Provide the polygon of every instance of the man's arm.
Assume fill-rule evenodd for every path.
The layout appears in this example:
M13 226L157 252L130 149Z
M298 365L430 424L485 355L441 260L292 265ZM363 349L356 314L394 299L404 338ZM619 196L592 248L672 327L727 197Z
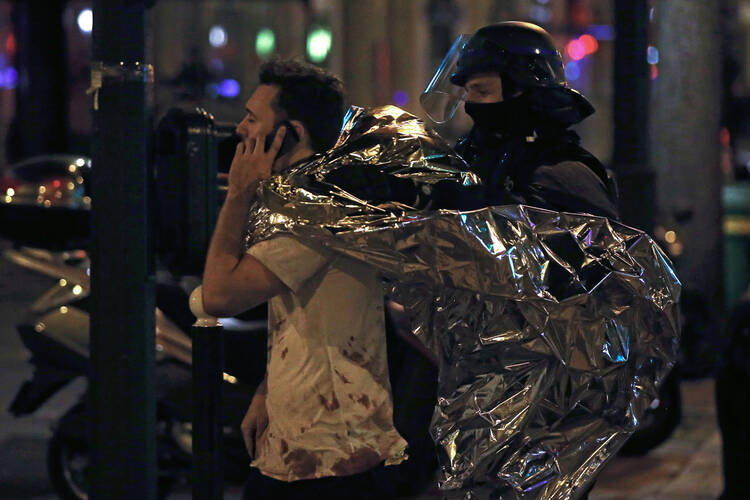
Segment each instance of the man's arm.
M251 308L286 290L286 286L256 258L242 252L242 241L248 210L252 197L241 193L229 193L223 205L209 249L204 272L203 285L203 298L205 311L214 316L223 317L235 315Z
M241 431L248 453L251 458L255 458L258 441L268 425L268 417L265 402L267 391L267 375L257 389L254 395L250 405L241 424Z
M205 312L218 317L235 315L251 308L286 290L286 286L256 258L243 253L242 241L250 205L260 182L270 176L273 160L281 145L285 130L281 127L268 151L263 152L263 141L246 140L238 144L229 174L229 187L227 196L221 210L208 252L203 277L203 301Z

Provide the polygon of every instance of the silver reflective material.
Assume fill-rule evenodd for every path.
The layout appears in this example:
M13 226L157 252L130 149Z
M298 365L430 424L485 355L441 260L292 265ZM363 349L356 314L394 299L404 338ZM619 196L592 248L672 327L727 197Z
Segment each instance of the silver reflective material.
M440 486L449 498L556 499L577 498L635 430L677 357L679 333L678 300L681 287L668 258L647 234L602 217L548 211L527 206L501 206L466 212L425 210L400 202L372 202L324 180L336 171L344 184L362 168L412 181L419 191L442 180L470 185L478 182L440 138L425 130L416 118L395 107L368 109L354 108L348 116L341 139L327 155L262 184L259 201L252 210L248 244L281 232L292 233L306 242L372 265L386 278L388 293L410 312L412 333L436 353L440 363L438 397L431 427L443 471Z

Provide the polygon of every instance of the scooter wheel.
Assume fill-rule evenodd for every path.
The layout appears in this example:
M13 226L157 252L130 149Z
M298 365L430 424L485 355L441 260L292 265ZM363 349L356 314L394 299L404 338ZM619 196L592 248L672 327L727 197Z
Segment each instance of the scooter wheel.
M89 484L89 451L87 443L74 441L61 436L57 430L49 441L47 453L47 466L50 481L56 494L63 500L87 500Z
M76 419L66 420L66 417L85 416L86 408L84 404L78 404L69 410L60 422L48 444L47 455L47 466L50 483L58 497L62 500L88 500L88 494L90 483L90 448L87 440L74 433L64 431L64 425L81 425L80 421ZM175 483L174 477L160 475L157 484L157 499L162 500L167 498Z

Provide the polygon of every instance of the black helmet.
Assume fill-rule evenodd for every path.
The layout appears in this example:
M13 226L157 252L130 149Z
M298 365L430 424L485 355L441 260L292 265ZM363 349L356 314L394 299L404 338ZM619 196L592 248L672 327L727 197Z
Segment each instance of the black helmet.
M452 83L463 86L472 73L487 71L498 71L503 78L511 80L518 88L549 87L567 87L563 60L550 35L543 28L530 23L510 21L486 26L477 31L465 46L458 61L456 71L450 78Z
M550 34L539 26L527 22L508 21L482 27L473 35L462 35L456 40L422 95L420 100L429 117L438 123L443 123L450 119L465 95L464 85L469 77L475 73L497 71L503 80L503 90L513 92L520 90L527 94L532 106L543 115L565 125L577 123L593 113L594 109L585 97L569 87L566 80L562 55L557 49Z

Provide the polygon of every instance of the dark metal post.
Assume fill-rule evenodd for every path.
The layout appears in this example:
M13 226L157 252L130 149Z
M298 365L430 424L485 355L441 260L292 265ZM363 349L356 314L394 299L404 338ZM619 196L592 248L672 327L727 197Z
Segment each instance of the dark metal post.
M94 96L95 126L93 164L92 227L91 366L90 386L92 425L92 472L90 494L93 499L152 500L156 498L157 462L156 458L154 377L155 317L153 253L149 239L148 196L149 171L147 161L149 73L144 63L144 2L123 0L94 0L92 87L99 87Z
M223 329L217 319L209 316L205 313L202 303L202 288L198 287L190 296L190 307L197 320L192 329L193 343L193 405L194 409L193 424L193 500L221 500L223 496L223 466L222 439L223 431L222 390L224 358L223 345Z
M649 164L648 141L648 121L650 78L647 59L648 37L648 0L615 0L615 24L616 28L614 82L614 149L612 166L617 174L620 187L620 203L621 215L624 222L651 233L654 226L654 215L657 209L655 175Z

